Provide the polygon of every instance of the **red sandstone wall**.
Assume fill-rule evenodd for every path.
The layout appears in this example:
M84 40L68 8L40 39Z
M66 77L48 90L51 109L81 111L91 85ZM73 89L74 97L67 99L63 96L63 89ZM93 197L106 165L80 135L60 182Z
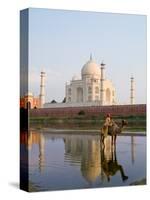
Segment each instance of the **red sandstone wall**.
M37 117L73 117L78 116L79 111L83 110L84 111L86 116L94 116L105 115L108 113L109 113L114 116L117 115L125 116L136 115L145 115L146 113L146 105L144 104L139 104L135 105L123 105L105 106L101 106L83 107L76 107L58 108L48 108L34 109L30 110L30 116Z

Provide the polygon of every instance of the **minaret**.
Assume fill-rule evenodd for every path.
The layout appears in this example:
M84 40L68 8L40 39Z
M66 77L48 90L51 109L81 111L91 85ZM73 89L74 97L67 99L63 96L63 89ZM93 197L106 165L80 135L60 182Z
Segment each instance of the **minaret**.
M135 93L134 89L135 91L134 86L134 78L135 77L131 76L131 82L130 95L130 104L134 104L135 103L134 100L135 102L134 91Z
M104 73L105 65L102 61L101 66L100 70L101 68L101 72L100 85L100 99L101 105L104 105Z
M40 96L39 94L41 107L42 108L45 102L45 75L46 75L44 71L42 71L40 77L41 77L40 90Z

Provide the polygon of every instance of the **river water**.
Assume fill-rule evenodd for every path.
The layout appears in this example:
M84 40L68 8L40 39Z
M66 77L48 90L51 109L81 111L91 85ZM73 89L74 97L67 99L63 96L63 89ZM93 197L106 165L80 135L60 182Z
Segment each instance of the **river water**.
M28 134L27 141L25 135L26 133L22 133L21 148L22 152L27 149L28 150L29 176L29 190L34 191L57 190L85 188L105 187L120 186L127 186L133 184L135 182L146 178L146 136L118 136L116 148L111 145L111 139L109 136L105 142L105 148L100 142L100 135L85 134L69 132L65 133L47 131L43 131L30 131ZM22 160L26 160L25 159L22 153Z

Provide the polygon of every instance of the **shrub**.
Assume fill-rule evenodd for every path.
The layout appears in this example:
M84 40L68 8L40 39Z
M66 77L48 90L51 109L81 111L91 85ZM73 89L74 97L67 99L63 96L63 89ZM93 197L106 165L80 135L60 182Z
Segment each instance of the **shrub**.
M78 115L85 115L85 111L84 110L80 110L78 113Z

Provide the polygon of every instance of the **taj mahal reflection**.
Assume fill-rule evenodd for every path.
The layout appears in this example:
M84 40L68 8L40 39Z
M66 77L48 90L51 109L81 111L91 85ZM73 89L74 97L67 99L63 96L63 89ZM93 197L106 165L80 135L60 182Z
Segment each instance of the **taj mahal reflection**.
M76 166L80 168L80 172L82 176L87 183L91 184L97 180L101 180L101 182L105 181L109 182L114 175L118 173L121 178L122 182L128 179L128 176L125 171L122 165L118 162L117 157L117 152L115 147L111 145L111 139L109 136L105 141L105 147L101 145L100 138L98 135L96 136L87 135L86 137L83 135L60 135L62 134L54 135L50 135L33 131L28 132L30 133L21 133L21 144L24 144L28 150L30 156L30 151L36 147L37 151L36 157L29 161L31 165L35 163L38 165L38 170L40 174L44 173L46 168L47 162L50 162L51 157L46 157L45 155L48 150L48 147L45 147L47 141L50 140L55 142L55 139L61 139L64 146L64 162L72 166ZM131 161L134 166L135 152L134 135L131 138ZM48 156L48 151L47 154ZM55 151L54 154L55 156Z
M86 138L78 136L75 137L77 138L72 139L71 137L67 138L64 140L65 146L65 161L69 161L71 164L75 164L79 162L81 163L81 168L80 166L82 176L89 182L91 182L95 181L98 176L100 175L101 171L101 166L100 168L101 163L100 150L100 140L91 140L91 138ZM70 157L70 159L67 158Z
M66 161L68 161L68 159L71 164L76 164L76 161L80 161L81 165L81 172L82 176L86 179L87 182L91 183L95 181L99 178L103 181L110 181L111 176L113 176L118 172L120 172L121 177L122 181L124 181L128 179L128 177L125 173L122 165L119 164L117 160L116 149L116 147L112 146L111 143L111 139L109 136L105 141L105 147L101 145L100 140L99 138L91 140L90 135L89 138L83 138L79 140L79 138L77 138L73 140L70 138L68 138L64 140L65 144L65 155ZM70 157L70 159L67 158Z

